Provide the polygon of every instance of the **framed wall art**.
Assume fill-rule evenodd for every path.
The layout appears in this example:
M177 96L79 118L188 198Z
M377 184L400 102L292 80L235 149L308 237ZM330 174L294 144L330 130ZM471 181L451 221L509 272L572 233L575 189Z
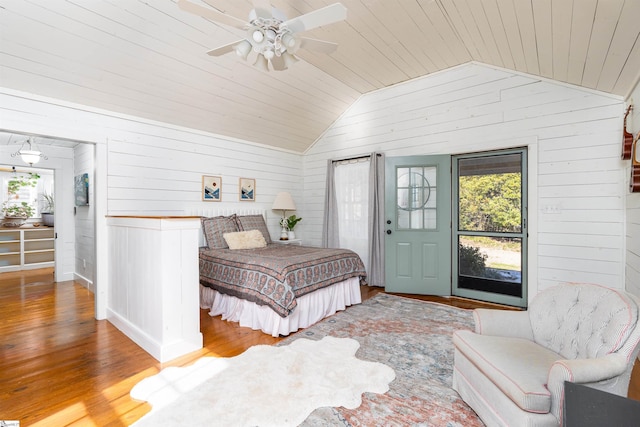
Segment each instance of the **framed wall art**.
M202 176L202 201L221 201L221 176Z
M245 178L239 178L239 197L240 201L255 201L255 179Z
M80 175L76 175L74 178L74 186L75 206L89 206L89 177L88 172Z

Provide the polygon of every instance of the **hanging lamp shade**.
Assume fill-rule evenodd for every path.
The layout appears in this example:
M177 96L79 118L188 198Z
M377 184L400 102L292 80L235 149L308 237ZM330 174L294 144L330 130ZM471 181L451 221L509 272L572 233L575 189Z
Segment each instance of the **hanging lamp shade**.
M29 137L26 141L22 142L21 148L16 152L11 154L12 157L20 157L22 161L32 166L34 164L38 163L41 158L49 159L37 149L37 146L34 148L35 143L32 137Z
M28 164L31 165L38 163L40 161L40 157L41 153L39 151L33 150L21 150L20 149L19 154L22 160L23 161Z

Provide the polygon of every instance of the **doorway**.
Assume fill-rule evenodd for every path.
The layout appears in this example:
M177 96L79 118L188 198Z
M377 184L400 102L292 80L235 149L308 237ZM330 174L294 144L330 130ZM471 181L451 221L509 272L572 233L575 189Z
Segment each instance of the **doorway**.
M0 165L0 208L3 218L0 230L0 272L45 268L54 266L56 243L54 225L52 220L48 221L47 215L53 215L54 195L54 171L49 169L4 165Z
M452 244L455 249L452 266L454 295L492 302L522 307L527 307L527 197L527 150L523 148L495 152L455 156L452 163L453 189L453 213Z
M106 276L103 261L107 257L103 254L97 255L98 251L107 245L97 243L106 241L104 219L106 214L103 201L98 199L97 194L107 194L103 186L100 191L95 184L106 185L106 144L41 135L28 134L18 131L0 129L0 163L11 165L17 163L12 153L17 140L32 137L46 157L38 164L38 168L52 170L53 174L56 215L55 216L55 266L54 273L56 282L75 280L95 293L97 318L106 318ZM75 205L74 182L75 177L87 173L90 177L90 205L78 208Z
M447 155L428 156L392 157L387 159L385 173L386 177L385 190L385 280L385 289L390 292L432 295L451 295L451 176L450 172L451 156Z
M523 307L527 307L527 204L528 196L527 169L527 148L517 148L476 154L396 157L387 158L385 198L386 233L385 238L385 289L390 292L432 295L453 295L484 301Z

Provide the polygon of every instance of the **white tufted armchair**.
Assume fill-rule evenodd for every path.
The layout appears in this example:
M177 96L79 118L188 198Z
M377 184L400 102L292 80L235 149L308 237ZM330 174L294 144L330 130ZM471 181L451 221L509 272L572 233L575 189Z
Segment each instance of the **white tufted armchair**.
M456 331L453 337L455 352L453 387L467 404L472 407L487 426L561 426L564 395L564 381L578 383L626 397L629 381L634 362L640 349L640 299L627 293L589 284L568 284L551 287L537 295L530 304L528 311L511 311L480 309L474 310L475 331Z

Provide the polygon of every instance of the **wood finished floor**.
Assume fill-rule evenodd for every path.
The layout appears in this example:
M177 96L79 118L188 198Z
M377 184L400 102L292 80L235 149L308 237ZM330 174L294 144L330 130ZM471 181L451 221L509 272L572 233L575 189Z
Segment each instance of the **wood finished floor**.
M129 390L140 380L170 366L185 366L204 356L232 357L257 344L273 344L281 340L222 320L218 317L211 318L205 310L201 310L201 330L204 336L204 349L163 364L159 363L108 322L94 320L94 295L74 281L53 283L53 269L43 269L21 272L0 274L0 302L2 321L0 325L0 420L21 420L21 426L61 426L65 425L90 426L127 426L141 417L151 409L147 404L131 400ZM489 307L494 305L456 298L420 297L418 298L466 308ZM636 362L629 393L632 398L640 400L640 368ZM362 288L364 300L378 293L380 289Z

